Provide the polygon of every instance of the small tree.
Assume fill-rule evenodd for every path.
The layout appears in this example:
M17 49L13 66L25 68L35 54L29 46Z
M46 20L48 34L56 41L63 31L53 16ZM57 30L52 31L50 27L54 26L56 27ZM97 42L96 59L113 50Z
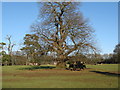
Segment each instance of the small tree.
M34 34L26 34L24 38L24 45L26 45L22 48L20 49L26 52L25 53L27 54L27 59L29 59L29 62L37 62L39 59L40 55L44 54L45 53L41 51L41 47L39 43L39 37Z
M7 54L3 54L2 59L2 64L5 65L11 65L11 56Z
M0 54L0 65L2 62L2 60L3 54L7 53L4 51L4 45L5 47L6 43L2 42L0 44L0 51L1 49Z
M8 35L7 34L6 38L8 41L8 48L7 46L8 53L10 56L10 65L13 65L12 54L12 50L15 45L14 42L13 44L11 40L12 36Z
M11 36L7 35L6 39L8 40L8 45L7 50L8 48L8 54L12 56L12 50L15 45L15 44L11 42Z
M117 44L115 47L114 52L113 50L114 53L113 58L115 62L120 63L119 61L120 59L120 44Z

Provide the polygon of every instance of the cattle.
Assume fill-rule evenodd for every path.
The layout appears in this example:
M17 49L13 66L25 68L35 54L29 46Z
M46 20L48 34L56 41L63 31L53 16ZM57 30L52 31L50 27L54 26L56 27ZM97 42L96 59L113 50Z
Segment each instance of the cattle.
M86 68L86 64L85 66L82 62L79 61L75 61L77 62L73 62L71 63L69 62L65 65L67 70L75 71L76 70L82 70Z

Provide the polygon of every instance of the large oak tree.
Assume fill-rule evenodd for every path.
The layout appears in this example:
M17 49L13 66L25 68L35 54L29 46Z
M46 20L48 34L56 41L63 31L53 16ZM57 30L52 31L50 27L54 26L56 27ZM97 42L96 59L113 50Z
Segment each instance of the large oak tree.
M37 23L31 26L32 29L35 33L37 35L40 37L41 46L49 45L49 48L51 52L55 52L57 56L60 60L64 60L65 59L71 54L77 52L81 53L86 52L95 51L96 49L94 46L93 40L94 32L90 26L88 24L87 20L85 19L84 18L79 8L78 9L80 3L76 2L43 2L45 3L40 3L40 11L39 18Z

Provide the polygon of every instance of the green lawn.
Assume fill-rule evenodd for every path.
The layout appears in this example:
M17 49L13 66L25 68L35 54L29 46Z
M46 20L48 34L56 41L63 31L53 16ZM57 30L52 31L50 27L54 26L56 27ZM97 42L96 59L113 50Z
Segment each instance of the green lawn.
M55 68L50 69L49 67L45 68L44 68L45 66L41 67L43 68L39 68L28 66L3 66L2 69L3 70L2 77L2 87L5 88L117 88L118 86L118 65L116 64L106 64L104 65L87 65L87 69L86 69L82 71L71 71L63 69Z

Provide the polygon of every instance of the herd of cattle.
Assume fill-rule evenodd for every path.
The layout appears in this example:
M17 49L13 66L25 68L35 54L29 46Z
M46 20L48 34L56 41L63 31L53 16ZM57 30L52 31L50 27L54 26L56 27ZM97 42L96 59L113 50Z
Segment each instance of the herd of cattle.
M65 65L67 70L72 70L70 71L75 70L73 71L78 70L82 70L86 68L86 64L85 66L84 63L79 61L74 61L76 62L67 62Z
M65 66L67 70L75 71L78 70L82 70L86 68L86 64L85 66L84 63L80 61L68 62L70 61L66 62ZM41 64L36 63L29 63L28 65L33 66L37 66ZM55 65L57 65L56 61L54 64Z

